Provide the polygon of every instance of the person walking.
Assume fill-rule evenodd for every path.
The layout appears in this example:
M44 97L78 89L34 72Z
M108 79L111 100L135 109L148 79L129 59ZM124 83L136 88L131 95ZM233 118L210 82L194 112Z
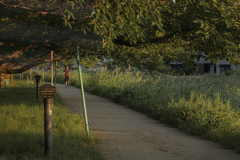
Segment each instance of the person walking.
M70 68L69 70L67 65L63 73L63 74L65 81L66 87L69 87L70 71Z

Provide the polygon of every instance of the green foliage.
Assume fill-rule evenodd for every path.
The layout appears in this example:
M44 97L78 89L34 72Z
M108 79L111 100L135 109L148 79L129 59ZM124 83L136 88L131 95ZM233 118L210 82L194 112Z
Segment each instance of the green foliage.
M71 159L96 160L103 159L100 153L94 150L92 144L98 144L99 140L95 135L91 133L91 139L88 138L85 130L83 118L77 114L73 114L69 113L57 92L54 98L53 119L53 151L51 157L45 157L44 154L44 108L41 97L41 95L37 101L35 96L36 90L34 85L26 83L26 80L14 80L15 84L11 87L5 87L1 88L0 97L1 97L0 106L0 142L0 151L1 159L34 159L38 160L43 159L54 159L58 160L65 159Z
M231 70L227 70L224 74L227 76L235 75L240 76L240 72L235 70L229 69Z
M190 77L186 76L164 76L158 77L156 74L154 78L145 72L141 72L136 69L132 69L132 72L129 71L123 72L116 71L110 72L105 71L99 72L88 71L83 73L84 89L88 92L102 96L110 99L146 114L160 121L182 129L190 133L200 135L204 137L218 141L230 148L240 151L240 147L239 143L240 137L239 133L240 121L239 122L240 117L239 108L240 104L239 89L240 84L238 75L229 77L223 75L215 76L217 75L206 74L202 76L194 76ZM71 74L70 84L79 87L78 73L72 71ZM57 83L64 83L62 75L57 75ZM50 75L46 75L46 79L50 80Z
M152 52L160 52L159 54L164 53L167 55L171 54L172 50L179 48L186 51L204 51L214 63L219 60L225 57L230 61L236 64L238 63L239 35L239 23L237 20L240 14L239 3L237 0L229 0L223 1L219 0L213 1L198 0L192 1L176 1L176 4L171 1L167 1L167 3L159 3L162 1L146 1L142 0L130 1L123 1L117 0L109 2L107 1L96 5L97 12L95 12L96 18L90 23L94 25L94 30L99 34L104 36L103 47L114 52L115 52L121 44L130 46L136 44L136 48L127 48L127 50L135 50L133 57L144 57L145 62L150 57L151 59ZM152 42L150 44L141 46L137 45L145 42ZM129 52L125 52L123 56L128 56ZM166 47L170 47L170 51L167 51ZM145 47L147 51L141 49Z
M100 60L95 57L97 56L88 56L84 57L81 57L80 60L80 64L85 67L88 68L95 68L95 64L97 64Z
M74 64L76 61L72 59L64 59L58 62L60 63L64 63L64 65L65 65L64 68L65 68L66 65L67 66L71 67L70 66L74 65Z
M181 1L131 0L116 0L112 1L108 0L96 1L71 0L39 1L40 0L15 2L14 0L2 0L0 13L1 25L0 33L1 53L0 59L2 59L0 65L22 65L43 63L35 61L37 59L47 59L51 49L57 55L63 58L71 57L75 55L75 44L79 45L80 55L85 56L93 55L99 58L104 56L111 58L120 65L128 63L140 69L144 68L151 72L158 70L161 66L165 59L183 61L187 67L192 62L193 56L197 51L203 51L214 64L219 60L225 59L235 64L239 64L239 43L240 39L239 34L240 25L239 21L240 11L240 5L238 0L189 0ZM9 53L16 54L16 51L22 52L14 58L9 58ZM12 6L16 4L20 7Z
M213 140L216 140L228 145L228 147L239 150L240 149L240 145L236 143L240 140L240 135L238 127L240 126L240 120L239 122L240 114L239 109L232 109L229 100L225 104L221 99L218 92L213 98L207 98L206 95L198 94L194 94L194 92L191 92L190 97L187 101L184 97L178 102L171 101L168 105L164 106L159 106L158 111L160 117L161 117L160 121L165 122L170 121L174 125L196 135L202 135Z

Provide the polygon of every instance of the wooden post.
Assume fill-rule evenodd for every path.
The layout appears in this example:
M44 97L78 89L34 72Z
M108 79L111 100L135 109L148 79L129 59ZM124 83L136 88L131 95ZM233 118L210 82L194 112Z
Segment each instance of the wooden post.
M55 61L55 82L54 86L56 87L56 73L57 65L57 61Z
M21 79L21 72L20 74L20 81Z
M131 67L129 63L129 70L131 70Z
M44 84L44 66L42 69L42 74L43 86Z
M11 74L11 78L10 82L13 83L13 74Z
M53 87L53 51L51 51L51 84Z
M34 78L33 76L34 82L34 83L37 87L37 82L35 78L36 75L39 75L35 72L33 72Z
M2 77L1 79L2 74L0 72L0 87L1 89Z
M30 80L32 80L31 71L32 73L32 68L30 68Z
M45 155L51 155L52 151L52 101L53 103L52 99L54 98L47 98L43 100L44 104L44 137L45 151Z
M51 51L51 84L53 87L53 51ZM53 108L53 97L51 100L51 111Z
M21 73L22 77L23 80L23 73Z

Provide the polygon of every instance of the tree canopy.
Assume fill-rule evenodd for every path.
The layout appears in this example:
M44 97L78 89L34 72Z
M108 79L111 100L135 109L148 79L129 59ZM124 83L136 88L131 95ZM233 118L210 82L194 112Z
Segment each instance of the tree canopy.
M75 56L76 45L79 46L80 56L85 57L100 58L104 56L105 58L110 57L116 62L134 64L147 68L154 68L154 65L149 65L150 62L156 63L160 60L167 58L174 59L179 54L186 52L192 52L193 56L197 51L204 51L209 59L215 62L220 59L225 59L235 64L239 64L239 22L240 10L238 0L178 0L174 1L170 0L163 1L159 0L90 0L86 1L80 0L0 0L0 73L19 73L39 64L50 61L50 53L53 49L55 56L55 60L70 58Z

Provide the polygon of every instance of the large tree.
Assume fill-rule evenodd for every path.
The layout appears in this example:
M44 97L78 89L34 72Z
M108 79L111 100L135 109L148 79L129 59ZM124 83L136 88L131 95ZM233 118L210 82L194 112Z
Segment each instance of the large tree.
M141 66L152 67L149 63L154 62L153 64L166 57L175 58L179 50L192 51L204 51L213 62L224 58L238 65L239 37L239 22L240 10L238 0L178 0L174 1L170 0L163 1L159 0L90 0L83 2L83 0L30 0L26 1L22 0L0 0L0 73L18 73L37 65L37 64L49 61L49 54L52 49L58 60L75 56L76 44L78 44L81 56L86 56L111 57L116 61L129 63L133 65L138 64L141 60Z

